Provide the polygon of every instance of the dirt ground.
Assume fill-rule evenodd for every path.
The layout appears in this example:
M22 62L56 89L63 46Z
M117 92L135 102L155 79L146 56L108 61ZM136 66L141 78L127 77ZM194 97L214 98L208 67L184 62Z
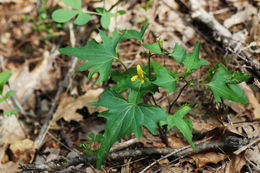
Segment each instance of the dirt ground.
M141 138L137 139L133 136L124 138L113 146L111 152L119 152L117 159L107 159L101 170L95 169L95 164L84 159L84 149L79 145L86 142L88 132L103 133L105 119L96 116L105 109L91 105L107 87L115 85L111 80L96 85L97 74L90 80L86 78L89 71L74 73L75 68L83 63L75 58L62 55L58 52L59 48L70 46L83 46L90 39L100 40L98 33L100 26L99 18L94 15L90 23L81 27L71 24L61 24L54 22L51 18L51 14L55 9L65 7L60 0L0 0L0 71L11 71L12 75L4 90L15 90L15 95L6 102L0 104L0 173L25 172L84 172L88 173L105 172L124 172L128 173L141 172L208 173L237 173L244 172L253 173L260 172L260 67L260 0L153 0L148 1L142 0L121 1L111 0L83 0L85 10L93 11L98 7L110 8L117 3L111 11L125 10L126 14L112 18L108 32L118 29L140 29L144 24L149 23L149 27L144 37L144 43L153 43L159 39L164 40L163 45L164 50L171 51L176 43L182 44L190 53L198 40L202 43L200 56L213 64L219 62L225 64L230 71L239 70L252 76L249 81L239 84L248 97L249 104L245 105L225 100L220 104L215 101L212 93L206 88L202 86L187 87L181 94L172 110L176 110L182 104L187 103L193 108L187 117L193 121L193 139L198 147L195 151L190 149L185 139L175 128L167 134L168 146L157 136L152 135L145 128ZM144 54L145 50L135 41L128 40L121 43L118 52L128 67L134 67L138 64L144 64L147 60ZM125 157L120 157L120 151L128 152L137 151L144 148L158 149L158 153L139 156ZM165 90L161 90L160 94L155 95L155 99L160 106L167 109L168 102L175 99L179 92L168 95L167 99L160 99L167 94ZM172 59L156 56L152 59L163 63L173 71L184 69ZM209 67L204 67L192 74L191 78L196 79L200 82L206 81L206 74ZM167 147L177 152L177 156L172 156L159 159L166 154L160 155L162 149ZM3 109L19 108L21 112L13 116L2 116ZM119 64L113 62L113 69L123 70ZM185 85L181 82L179 86ZM95 143L92 148L96 147Z

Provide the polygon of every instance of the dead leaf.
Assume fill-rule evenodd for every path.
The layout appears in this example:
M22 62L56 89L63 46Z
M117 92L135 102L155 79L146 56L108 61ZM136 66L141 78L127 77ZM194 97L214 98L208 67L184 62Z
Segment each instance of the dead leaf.
M246 163L245 159L240 155L236 156L238 155L233 155L235 156L231 157L231 159L227 164L225 169L225 173L240 173L241 171L241 170Z
M239 103L228 100L224 100L224 104L229 107L234 111L239 114L243 113L245 110L245 109L244 105L243 105Z
M240 84L241 87L244 91L248 98L249 102L252 106L254 110L253 111L253 120L260 120L260 105L253 92L248 85L244 82Z
M176 149L177 148L181 148L187 146L187 143L174 135L169 135L168 138L169 147Z
M20 124L15 116L3 116L5 117L0 117L0 146L4 144L11 144L15 141L24 139L25 138L25 134Z
M221 161L228 157L227 156L221 153L209 152L210 153L201 154L197 154L193 156L191 156L195 161L198 167L202 167L210 163L212 163L216 164L220 161Z
M254 163L255 165L256 163L256 167L259 168L260 168L260 153L259 155L260 151L260 144L259 144L255 146L250 149L246 150L245 155L246 160L248 160Z
M14 156L14 159L17 161L28 162L32 159L34 146L34 142L29 139L24 139L26 140L18 140L14 142L10 145L10 149L12 152Z
M1 164L0 162L0 172L3 173L15 173L19 172L19 167L21 167L17 164L13 162L9 162L5 164Z
M38 59L33 62L35 66L31 72L29 69L29 63L25 63L21 68L15 68L11 69L12 73L12 75L9 81L11 89L15 89L15 95L16 97L20 102L22 104L28 100L36 89L47 90L54 90L56 86L57 78L59 78L60 74L59 68L53 66L53 63L55 63L56 54L54 54L50 55L48 51L45 51L43 57Z
M91 105L92 102L97 101L97 100L99 96L103 91L102 87L98 89L88 90L85 95L81 96L76 99L70 96L66 96L62 98L58 108L52 119L51 124L51 129L59 129L59 127L56 122L62 118L64 119L64 120L69 122L73 120L79 122L83 120L83 119L82 115L76 112L77 110L83 108L84 106L88 108L89 112L92 113L98 110L99 108L96 107Z
M257 9L253 6L247 3L243 11L240 11L233 15L229 18L224 21L224 26L228 28L229 28L237 24L244 23L244 22L249 20L252 15L255 14L256 16L257 12Z

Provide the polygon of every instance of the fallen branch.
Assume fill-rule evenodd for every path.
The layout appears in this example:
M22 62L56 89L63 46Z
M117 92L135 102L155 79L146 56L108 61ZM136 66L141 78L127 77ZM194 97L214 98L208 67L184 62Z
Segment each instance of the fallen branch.
M210 151L214 151L218 152L219 151L229 153L231 153L248 144L251 141L248 139L244 139L240 137L234 136L228 136L221 140L215 140L210 142L204 142L197 145L195 150L188 146L180 149L164 148L149 148L133 149L124 151L110 152L107 157L108 160L122 160L122 158L131 157L151 156L154 155L167 155L160 159L164 159L172 155L175 158L188 156L196 154ZM20 167L25 171L57 171L65 169L71 166L75 166L81 164L93 164L96 160L95 156L82 155L71 159L59 161L55 160L44 164L24 164ZM157 161L151 165L148 169L157 163Z

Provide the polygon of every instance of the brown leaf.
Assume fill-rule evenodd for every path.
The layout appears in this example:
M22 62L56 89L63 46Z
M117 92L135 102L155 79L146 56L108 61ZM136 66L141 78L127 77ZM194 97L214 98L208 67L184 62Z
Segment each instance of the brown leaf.
M256 167L259 168L260 168L260 144L258 144L258 145L254 147L251 149L246 150L245 155L246 160L249 160L255 164L256 164Z
M193 156L191 156L195 161L198 167L202 167L206 165L206 164L213 163L215 164L219 162L220 161L221 161L228 157L227 156L221 153L209 152L210 153L201 154L197 154Z
M249 102L252 106L254 110L253 111L253 120L260 120L260 105L253 92L248 85L244 82L240 84L240 85L244 91L248 98Z
M15 173L19 172L19 165L13 162L9 162L5 164L1 164L0 162L0 172L3 173Z
M62 98L58 108L52 119L50 128L51 127L53 129L58 129L59 127L56 122L62 118L64 119L64 120L69 122L73 120L79 122L83 120L83 119L82 115L76 112L77 110L83 108L84 106L88 108L89 112L92 113L96 111L101 108L96 107L91 105L91 103L97 100L99 95L103 92L103 89L101 88L98 89L88 90L85 95L81 96L76 99L70 96L66 96Z
M21 140L25 138L25 134L20 124L15 116L11 116L7 117L6 116L4 117L0 117L0 145L7 144L11 144L15 141L17 140Z
M33 154L34 142L28 139L24 139L26 140L18 140L13 143L10 145L10 149L12 152L14 156L14 159L17 161L29 162L32 158Z
M60 73L59 68L54 67L53 64L55 61L56 55L54 54L50 55L49 52L44 52L44 53L43 57L38 59L34 62L32 62L35 66L31 72L29 68L30 63L26 63L22 66L20 68L16 69L15 68L11 69L12 73L12 75L9 81L11 88L11 89L15 89L15 95L16 97L22 104L27 101L36 89L47 90L54 90L56 86L57 78L59 78Z
M246 163L245 159L240 155L236 156L236 155L232 157L231 158L230 162L228 162L226 167L225 169L225 173L240 173L242 168Z

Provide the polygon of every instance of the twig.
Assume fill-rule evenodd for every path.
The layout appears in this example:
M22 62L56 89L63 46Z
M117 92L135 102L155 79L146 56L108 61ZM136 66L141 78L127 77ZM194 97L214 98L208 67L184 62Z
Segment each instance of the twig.
M204 141L197 145L195 150L188 146L180 149L164 148L145 148L130 150L114 152L110 152L107 157L107 159L115 160L119 160L126 157L135 157L157 155L167 155L158 160L150 166L146 170L150 168L161 160L162 160L170 156L178 157L177 158L209 151L218 151L222 150L228 153L231 153L236 150L243 146L248 144L249 139L245 139L235 136L227 136L222 140L214 140L209 143ZM66 160L65 162L57 161L53 161L42 164L22 164L21 166L24 171L32 170L36 170L56 171L64 169L73 166L81 164L90 164L96 162L96 157L94 156L81 155L72 159Z
M260 142L260 136L257 137L252 140L251 141L249 144L242 147L235 151L234 154L238 155L242 152L244 151L251 146L259 142Z
M141 141L137 138L133 138L135 139L131 139L127 141L121 143L115 144L112 148L111 146L110 152L112 152L116 151L121 150L130 146L139 142Z
M44 139L49 129L50 122L52 119L57 106L57 103L62 92L63 92L67 85L66 85L71 76L71 74L74 69L77 62L76 58L74 58L72 62L71 66L66 75L65 79L59 83L59 87L54 99L51 105L50 111L48 113L44 123L38 135L35 140L35 144L34 149L37 150L41 147ZM70 37L70 41L72 46L75 46L76 41L73 29L73 24L71 23L69 23Z

